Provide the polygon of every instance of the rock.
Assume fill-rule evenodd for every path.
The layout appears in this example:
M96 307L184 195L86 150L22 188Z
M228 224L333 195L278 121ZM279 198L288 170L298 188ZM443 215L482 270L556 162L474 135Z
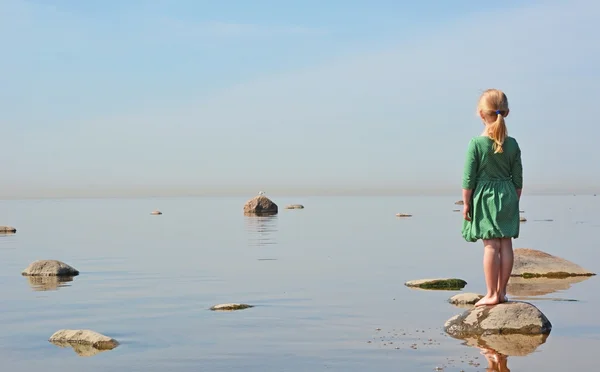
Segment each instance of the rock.
M27 280L34 291L46 291L57 290L62 287L66 287L70 285L69 283L73 281L74 276L27 276Z
M278 214L278 206L272 201L268 198L262 195L259 195L247 201L244 206L244 214L269 215Z
M436 278L434 279L422 279L409 281L405 283L406 286L424 289L430 289L453 290L458 290L463 288L468 283L462 279L448 278Z
M548 336L548 334L529 335L513 334L504 335L496 334L490 334L477 337L470 337L463 339L466 341L466 345L475 347L486 350L492 350L506 356L525 356L535 352L538 347L545 343Z
M512 276L521 276L525 278L545 277L550 278L564 278L572 276L592 276L597 274L592 273L578 265L566 260L538 250L520 248L514 249L514 260Z
M449 300L450 303L456 305L473 305L482 298L484 297L483 295L475 293L461 293L451 297Z
M158 210L155 210L150 213L152 215L162 215L162 212Z
M107 350L111 350L118 346L118 342L112 338L106 336L90 330L72 330L64 329L56 332L49 338L49 342L61 347L71 346L77 354L84 356L89 356L97 354L100 351Z
M519 222L525 222L528 220L526 218L521 216L519 220L521 221Z
M463 338L494 334L517 334L528 335L549 334L551 330L552 326L550 322L542 312L533 305L525 302L506 302L499 305L475 307L453 317L446 322L444 326L446 332L452 336L458 338Z
M288 205L284 208L289 209L304 209L304 206L300 204L291 204L293 205Z
M60 261L54 260L39 260L30 264L22 273L23 276L75 276L79 275L79 271L72 267Z
M210 308L210 310L217 311L229 311L240 310L254 307L252 305L244 304L232 303L228 303L226 304L222 304L216 305Z
M16 228L9 226L0 226L0 233L4 233L7 234L12 233L16 233Z
M409 217L413 216L410 214L398 213L397 212L396 217Z
M459 212L462 210L458 209L453 209L453 212Z
M459 200L454 203L457 205L464 205L464 201L463 200Z

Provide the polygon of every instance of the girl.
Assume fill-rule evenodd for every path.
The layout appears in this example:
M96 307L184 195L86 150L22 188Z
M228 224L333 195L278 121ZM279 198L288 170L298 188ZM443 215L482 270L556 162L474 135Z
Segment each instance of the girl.
M513 268L513 259L512 238L518 238L520 226L519 213L519 204L523 182L522 175L521 153L517 140L508 136L505 120L509 113L507 97L501 90L488 89L481 95L478 105L478 114L481 118L485 127L481 136L473 138L469 141L462 183L464 204L462 234L466 241L475 242L480 239L484 242L483 265L487 289L487 293L475 306L493 305L508 301L505 290Z

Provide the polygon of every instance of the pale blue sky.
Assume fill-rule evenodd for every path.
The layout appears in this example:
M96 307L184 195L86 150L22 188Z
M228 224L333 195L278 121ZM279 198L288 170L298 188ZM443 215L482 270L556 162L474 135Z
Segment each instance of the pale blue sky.
M469 138L481 133L481 124L475 115L476 100L483 89L494 87L505 90L510 101L509 131L522 145L526 191L600 192L600 154L596 151L600 128L597 116L600 56L600 4L591 0L557 1L378 1L304 0L272 1L130 0L0 0L0 131L4 160L0 196L136 192L155 193L227 189L254 194L259 189L275 192L306 188L337 189L440 190L459 193L464 155Z

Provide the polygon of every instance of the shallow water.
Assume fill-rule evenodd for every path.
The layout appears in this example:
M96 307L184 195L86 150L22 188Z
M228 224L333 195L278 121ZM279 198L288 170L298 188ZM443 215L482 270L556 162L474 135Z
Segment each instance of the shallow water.
M447 318L464 311L445 302L455 292L411 290L402 284L409 279L444 276L460 277L469 283L463 291L484 292L480 244L465 243L460 236L461 215L453 210L455 197L273 197L281 212L275 217L246 217L241 211L246 198L188 198L13 200L0 202L0 223L17 227L17 234L0 236L0 283L4 289L0 302L0 359L6 371L32 371L38 367L50 372L80 367L89 372L115 368L130 371L327 371L432 370L440 366L446 371L484 371L488 363L478 349L444 335L442 327ZM598 276L554 288L530 288L514 295L538 306L552 322L554 329L542 345L526 356L508 356L507 366L513 371L576 371L594 368L594 352L600 345ZM514 246L539 249L571 260L599 273L600 196L523 196L521 207L527 219ZM121 343L117 348L88 357L78 356L73 349L57 347L47 341L51 334L62 328L91 329L115 338ZM19 274L29 263L39 259L60 259L81 271L81 275L62 283L32 282ZM249 303L256 307L234 312L212 312L208 307L225 302ZM284 210L283 206L293 203L305 204L306 209ZM413 214L410 218L395 218L398 212ZM149 215L156 207L165 214L159 216ZM520 341L504 340L517 349Z

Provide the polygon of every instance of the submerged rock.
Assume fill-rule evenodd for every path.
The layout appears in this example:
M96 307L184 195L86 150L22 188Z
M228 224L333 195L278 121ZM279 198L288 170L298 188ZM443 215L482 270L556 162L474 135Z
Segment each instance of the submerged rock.
M484 297L483 295L475 293L461 293L451 297L449 300L450 303L456 305L473 305L482 298Z
M453 290L458 290L463 288L466 286L467 282L461 279L449 278L437 278L433 279L422 279L409 281L405 283L406 286L424 289L430 289Z
M526 278L546 277L549 278L564 278L572 276L592 276L596 274L589 271L580 266L569 261L549 254L538 250L520 248L514 249L514 260L512 276L520 276Z
M30 264L22 273L23 276L75 276L79 275L79 271L72 267L60 261L54 260L39 260Z
M240 310L254 307L252 305L244 304L232 303L228 303L226 304L222 304L216 305L210 308L210 310L217 311L229 311Z
M61 347L71 346L78 355L85 356L91 356L96 354L101 351L111 350L119 345L117 341L112 338L106 336L90 330L72 330L64 329L56 332L49 338L49 342Z
M284 208L289 209L304 209L304 206L300 204L290 204L292 205L288 205Z
M475 307L453 317L446 322L444 326L446 332L452 336L458 338L463 338L494 334L517 334L528 335L549 334L552 328L551 323L541 311L533 305L525 302L508 302L496 305Z
M397 213L396 216L397 217L412 217L412 215L410 214L401 213Z
M16 233L16 228L15 228L11 226L0 226L0 233L4 233L7 234L12 233Z
M244 206L244 214L269 215L278 214L278 206L272 201L268 198L262 195L259 195L247 201Z
M152 215L162 215L162 212L158 210L155 210L150 213Z

